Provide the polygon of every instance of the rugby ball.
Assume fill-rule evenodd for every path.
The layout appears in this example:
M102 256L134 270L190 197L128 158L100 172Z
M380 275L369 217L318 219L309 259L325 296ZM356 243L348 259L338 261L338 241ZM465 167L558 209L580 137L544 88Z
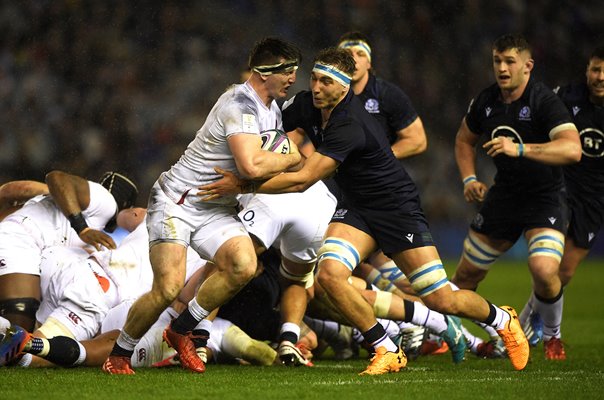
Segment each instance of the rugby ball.
M262 142L261 149L282 154L289 154L290 150L290 144L289 139L286 133L281 130L277 129L271 129L260 133L261 138Z

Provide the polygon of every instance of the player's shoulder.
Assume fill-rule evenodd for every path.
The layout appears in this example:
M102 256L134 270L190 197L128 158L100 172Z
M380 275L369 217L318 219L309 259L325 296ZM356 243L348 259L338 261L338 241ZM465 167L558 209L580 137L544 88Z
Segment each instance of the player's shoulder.
M573 82L565 85L559 86L553 89L556 94L567 104L572 104L581 103L588 100L589 96L589 90L584 82Z

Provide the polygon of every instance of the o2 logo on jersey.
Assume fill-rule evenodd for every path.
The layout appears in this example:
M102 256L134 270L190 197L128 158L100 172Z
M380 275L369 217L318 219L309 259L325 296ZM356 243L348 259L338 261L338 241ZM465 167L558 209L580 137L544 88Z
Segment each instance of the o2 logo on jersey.
M592 128L586 128L580 132L580 136L582 148L582 152L585 156L593 158L598 158L604 156L604 133L598 129Z
M498 126L492 131L491 136L491 140L501 136L506 137L510 139L515 143L523 143L522 139L519 133L513 128L509 126Z
M243 214L242 218L249 227L250 225L250 227L254 225L254 221L253 220L255 216L255 212L252 210L248 210Z

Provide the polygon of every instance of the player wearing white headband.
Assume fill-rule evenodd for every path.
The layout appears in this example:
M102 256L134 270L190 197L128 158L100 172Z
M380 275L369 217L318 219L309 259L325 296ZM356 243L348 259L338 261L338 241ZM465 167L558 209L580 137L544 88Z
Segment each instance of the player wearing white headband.
M252 74L245 83L232 86L220 97L194 138L178 162L160 176L151 191L147 223L149 230L150 258L154 273L153 289L133 304L128 318L112 352L102 367L108 374L133 374L131 356L139 340L182 289L184 282L187 249L190 245L202 258L212 261L217 267L217 272L205 281L187 309L174 320L164 334L167 342L177 350L183 367L199 373L204 372L205 367L195 350L192 331L210 312L230 299L253 277L256 271L256 255L252 241L236 213L237 198L230 196L204 203L198 201L196 188L220 178L215 168L236 170L239 176L255 179L271 176L298 164L301 158L296 146L291 146L289 155L266 151L261 148L261 132L282 128L281 113L275 100L285 97L296 78L295 69L300 59L299 48L278 38L265 38L255 44L250 53L249 64Z
M344 196L329 225L319 254L317 279L335 305L374 348L376 353L370 365L361 374L375 375L398 371L406 366L406 357L387 335L383 327L378 324L371 306L347 280L359 262L378 248L390 256L409 278L413 287L428 307L446 314L458 315L482 321L496 328L504 341L515 369L523 369L528 361L528 344L512 307L496 307L474 292L466 290L453 291L433 241L421 207L417 188L407 173L394 156L379 123L367 113L359 99L350 90L349 83L355 68L355 61L347 50L331 48L320 52L315 59L310 81L311 92L301 92L284 106L284 127L288 131L298 128L309 136L316 150L298 171L280 174L254 187L256 191L263 193L278 193L304 191L315 182L333 175ZM229 195L242 189L241 183L235 175L225 172L225 179L201 188L210 201L218 195ZM460 340L454 350L458 361L462 361L465 347L463 336L458 324L449 323L447 334Z

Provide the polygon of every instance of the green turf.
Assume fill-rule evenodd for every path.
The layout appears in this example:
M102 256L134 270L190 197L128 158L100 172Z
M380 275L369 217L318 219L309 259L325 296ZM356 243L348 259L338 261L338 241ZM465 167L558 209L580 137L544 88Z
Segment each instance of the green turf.
M545 362L541 345L531 350L531 360L525 371L514 372L508 360L481 360L468 353L465 363L456 366L452 364L449 354L419 358L400 373L374 377L360 377L356 374L363 369L368 361L360 360L339 363L329 360L316 360L316 368L255 367L243 366L210 366L204 375L195 375L180 369L162 370L140 369L135 376L126 377L106 376L97 368L57 369L30 369L0 368L0 399L75 399L79 400L92 399L137 400L149 398L166 399L328 399L336 400L361 399L570 399L603 398L602 389L604 382L604 297L600 291L604 279L604 260L592 260L582 266L566 291L563 330L568 358L565 362ZM508 304L521 309L530 289L528 271L524 264L499 261L478 290L496 304Z

